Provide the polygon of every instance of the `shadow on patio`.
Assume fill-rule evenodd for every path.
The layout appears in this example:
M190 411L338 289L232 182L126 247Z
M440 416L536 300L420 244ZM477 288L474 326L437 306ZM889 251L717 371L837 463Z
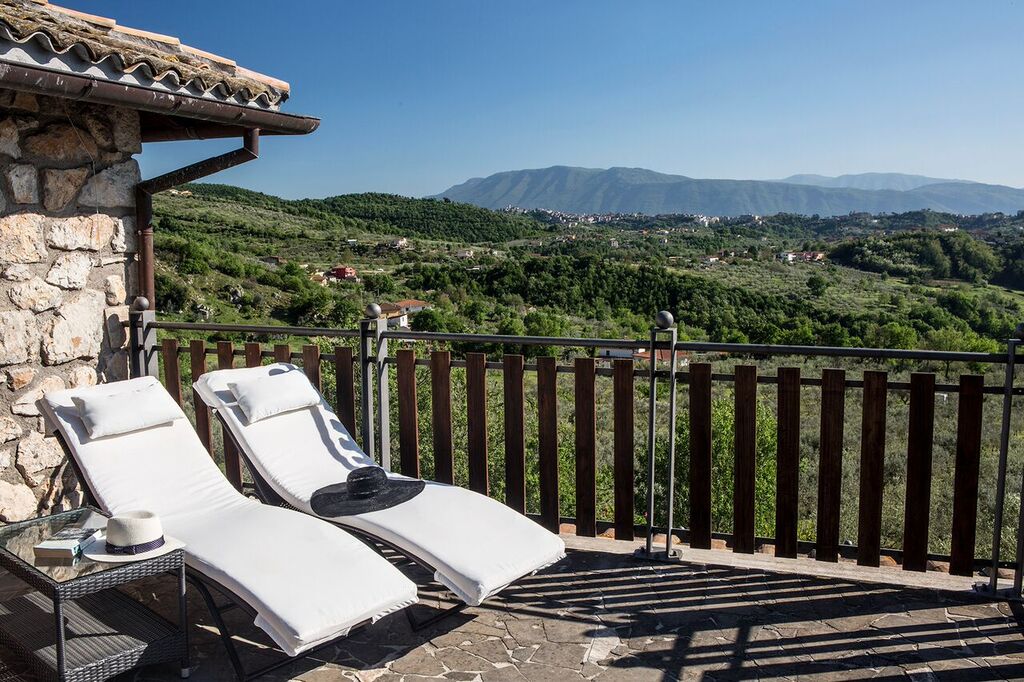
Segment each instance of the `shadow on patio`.
M988 680L1024 677L1024 641L1020 611L1006 603L927 589L855 584L839 580L747 568L692 564L656 564L641 562L610 548L623 544L609 541L609 552L571 550L565 561L510 588L486 604L451 617L425 631L413 632L404 616L396 613L357 633L337 647L272 674L266 679L411 681L429 678L456 680L630 680L913 677L924 679ZM199 599L192 598L194 680L230 679L231 669ZM241 613L229 612L231 623L246 638L242 651L252 664L269 662L274 654L266 650L262 634ZM136 585L136 596L172 617L176 605L171 580L155 580ZM139 680L178 679L175 669L150 668L130 678ZM424 589L424 611L441 600L441 594ZM423 585L427 575L412 575Z

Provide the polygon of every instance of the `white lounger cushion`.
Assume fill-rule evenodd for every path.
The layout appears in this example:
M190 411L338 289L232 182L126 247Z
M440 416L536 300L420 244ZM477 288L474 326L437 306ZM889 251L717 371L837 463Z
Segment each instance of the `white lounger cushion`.
M103 439L90 439L71 399L85 395L110 395L158 384L156 378L145 378L46 394L41 406L51 425L59 430L75 454L82 472L102 508L109 513L143 509L158 513L167 533L185 541L188 565L233 591L257 611L256 623L290 656L346 633L350 628L366 620L373 619L416 602L416 585L356 538L331 525L289 510L263 505L240 494L228 482L203 447L189 421L183 418L165 425Z
M305 377L298 373L287 372L279 374L245 379L227 385L250 424L271 416L298 409L308 408L320 402L320 396Z
M435 578L469 605L477 605L512 582L564 557L564 544L560 538L497 501L458 487L428 481L423 492L409 501L382 511L336 519L339 523L382 539L412 556L420 558L435 568ZM345 480L352 469L372 464L324 400L316 408L285 413L249 425L227 387L231 381L283 372L302 372L291 364L280 363L255 368L220 370L204 374L194 386L204 401L219 412L250 460L279 495L296 508L311 514L310 498L318 488Z
M166 391L158 384L147 384L134 390L115 393L92 392L71 398L91 438L99 438L126 433L169 423L186 417L183 412Z

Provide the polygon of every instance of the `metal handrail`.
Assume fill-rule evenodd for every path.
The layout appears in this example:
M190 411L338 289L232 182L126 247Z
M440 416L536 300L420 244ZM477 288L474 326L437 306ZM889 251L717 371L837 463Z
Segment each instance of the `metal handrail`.
M675 344L676 351L703 352L713 352L754 355L791 355L885 359L918 360L940 362L974 362L996 364L1004 364L1008 361L1006 353L994 353L924 350L884 349L857 347L806 346L794 345L744 344L709 342L686 341Z
M146 327L150 329L156 329L190 331L206 331L263 334L276 334L311 337L319 336L330 337L359 338L360 334L359 329L345 329L314 327L235 324L173 322L155 320L147 322Z
M934 362L969 362L1000 365L1008 362L1007 353L923 350L769 344L750 344L692 341L683 341L675 343L674 350L681 352L707 352L738 355L752 355L836 357L888 360L914 360ZM572 337L553 337L466 333L428 332L389 330L381 334L382 338L399 341L443 342L528 346L543 346L616 349L623 350L650 350L651 342L643 340ZM288 335L312 337L359 338L360 330L320 327L172 322L156 320L146 325L154 329ZM669 351L670 344L658 341L656 348ZM1024 362L1024 356L1018 356L1018 362Z
M648 341L614 339L571 337L551 337L461 333L398 331L385 331L382 336L390 340L456 342L529 346L545 346L632 349L648 349L650 345ZM664 344L665 349L669 348L668 344Z

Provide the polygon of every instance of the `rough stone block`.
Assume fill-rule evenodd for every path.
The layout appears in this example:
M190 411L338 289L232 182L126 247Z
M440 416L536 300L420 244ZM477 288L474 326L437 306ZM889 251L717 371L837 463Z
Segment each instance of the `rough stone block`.
M19 390L31 384L35 378L37 373L36 369L28 366L11 368L7 372L7 380L13 390Z
M107 307L104 313L106 321L107 331L107 339L108 347L115 349L124 347L127 342L127 330L124 324L129 320L129 309L127 305Z
M65 289L80 289L86 285L92 268L92 259L89 255L79 252L60 254L55 260L46 276L47 282Z
M20 158L21 154L19 143L19 133L17 125L13 118L7 118L0 122L0 153L15 158Z
M50 219L48 223L47 242L52 247L64 250L84 250L97 251L109 244L114 233L117 219L105 214L94 213L89 215Z
M10 106L12 109L35 113L39 111L39 101L37 97L31 93L21 92L15 92L14 98Z
M42 215L34 213L18 213L0 217L0 263L36 263L42 261L47 253L43 237L43 228L47 219Z
M88 207L129 207L134 205L135 201L134 190L140 179L138 164L135 160L131 159L100 172L88 180L78 199L79 206Z
M81 164L89 162L96 158L98 150L97 145L87 131L77 130L68 123L55 123L26 138L23 143L23 152L35 156L40 157L46 161L62 164Z
M96 109L88 109L81 117L81 124L87 129L89 134L96 143L99 148L113 149L114 143L113 125L104 113Z
M110 246L115 253L123 253L136 250L135 241L135 220L132 218L122 218L116 221L113 235L110 241Z
M88 168L63 169L46 169L42 171L43 181L43 206L50 211L59 211L69 204L77 195L83 186L88 174Z
M50 365L57 364L80 358L88 359L97 357L100 350L104 325L102 316L105 308L105 297L101 291L86 290L78 294L75 298L67 300L58 308L57 315L47 323L43 330L42 351L44 363Z
M60 289L47 283L37 276L32 279L12 285L8 292L10 300L19 308L39 313L57 307L62 301L63 295Z
M17 282L27 281L33 277L33 270L25 265L19 264L15 264L7 267L3 272L3 278L8 281Z
M12 413L23 416L38 416L41 414L36 402L46 394L54 391L63 390L66 386L62 378L55 376L48 376L43 379L35 389L28 391L15 400L11 407Z
M34 356L34 348L38 343L38 331L33 313L26 311L5 311L0 313L0 365L6 365L24 363Z
M29 519L35 516L38 504L34 495L28 487L22 484L14 484L0 480L0 520L10 523Z
M104 359L102 372L103 382L108 383L114 381L119 381L128 379L130 374L129 369L128 354L126 350L122 349L109 355Z
M36 167L30 164L18 164L10 167L6 174L11 193L10 195L14 203L23 204L35 204L39 202L39 192L38 173Z
M85 366L74 368L68 375L68 385L72 388L95 385L97 382L97 375L94 367Z
M56 439L52 437L47 437L38 431L32 431L18 444L16 466L27 484L32 487L36 487L45 480L45 471L57 466L63 461L64 455Z
M134 154L141 153L142 147L139 113L134 110L121 108L114 108L109 111L113 125L114 143L116 150Z
M10 417L0 418L0 443L6 443L22 436L24 431L20 424L14 419ZM9 461L5 466L10 466Z
M124 281L122 277L118 275L110 275L104 279L104 290L107 304L112 306L126 304L126 289Z

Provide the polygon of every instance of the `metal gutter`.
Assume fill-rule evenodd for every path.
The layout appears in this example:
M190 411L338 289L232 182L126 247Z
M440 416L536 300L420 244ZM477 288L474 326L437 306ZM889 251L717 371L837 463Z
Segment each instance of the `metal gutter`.
M312 133L319 125L319 119L182 95L174 94L82 76L62 73L26 65L0 61L0 86L31 93L82 101L103 105L124 107L137 110L204 121L208 123L246 128L258 128L265 134L300 135ZM212 126L198 126L199 130L207 129L207 134L186 133L180 138L175 138L159 133L146 141L177 139L192 139L200 137L225 137L227 132Z
M155 309L155 258L153 240L152 213L152 195L185 183L190 182L258 158L260 129L246 129L243 134L243 146L239 149L192 164L139 183L135 188L138 244L138 269L139 283L151 309Z

